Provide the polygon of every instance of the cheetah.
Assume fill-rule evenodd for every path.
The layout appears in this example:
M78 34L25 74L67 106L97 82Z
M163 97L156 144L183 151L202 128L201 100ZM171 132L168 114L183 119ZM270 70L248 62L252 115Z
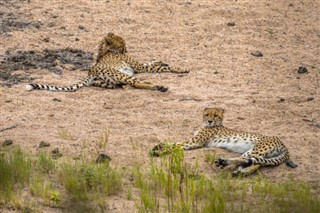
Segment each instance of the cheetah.
M239 157L235 158L220 158L215 161L216 167L223 168L228 166L237 168L232 173L233 176L242 175L248 175L253 173L263 166L274 166L279 165L286 161L286 165L293 168L298 167L289 158L289 154L288 150L278 137L263 136L259 134L243 132L227 128L223 124L224 109L218 108L206 108L203 113L203 119L204 125L189 141L181 143L166 144L162 143L153 147L150 153L153 156L160 156L169 153L173 147L180 147L185 150L189 150L206 147L218 147L226 149L230 151L243 154Z
M69 86L53 86L38 84L29 84L26 86L26 90L34 90L32 89L55 91L66 91L64 92L76 91L85 86L94 86L112 89L124 86L125 85L129 85L136 88L143 89L157 90L163 92L167 92L168 87L144 81L140 81L133 77L133 73L158 73L162 72L183 73L187 73L190 71L175 67L171 67L167 64L160 61L154 61L142 64L136 61L126 54L127 51L125 42L123 38L112 33L108 33L99 44L98 54L97 56L96 63L93 67L89 69L87 78L79 83Z

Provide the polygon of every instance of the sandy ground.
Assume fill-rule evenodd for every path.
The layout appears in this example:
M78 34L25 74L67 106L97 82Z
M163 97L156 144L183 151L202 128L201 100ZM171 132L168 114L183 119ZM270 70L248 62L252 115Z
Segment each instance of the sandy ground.
M189 139L202 124L202 111L205 107L216 106L226 109L225 125L235 129L280 137L288 148L292 159L300 167L293 169L283 166L262 169L263 175L273 180L289 177L306 181L320 181L319 149L320 125L320 58L320 2L312 0L272 1L194 1L174 0L160 1L154 0L138 1L116 0L112 1L62 0L48 1L32 0L26 1L6 0L1 2L0 61L1 82L0 91L0 130L18 124L16 128L0 132L0 142L8 138L28 152L37 153L39 142L46 141L51 143L49 150L58 147L65 158L79 157L83 142L93 143L107 128L110 133L108 146L104 152L112 158L112 163L124 168L137 163L148 165L148 151L159 142L166 140L182 141ZM32 66L24 61L20 67L12 69L18 60L11 55L20 50L44 54L45 50L72 48L95 56L99 41L109 32L113 32L126 40L129 54L140 61L161 60L175 66L179 66L192 70L188 75L164 74L142 74L136 77L168 86L170 90L165 93L130 88L110 90L92 87L82 89L73 93L57 93L45 91L26 92L25 85L30 82L58 85L70 85L86 77L85 69L94 61L89 56L89 63L77 68L74 63L65 64L56 59L51 65L53 71L43 66ZM186 152L186 160L193 164L197 158L204 173L213 178L220 171L204 162L205 153L212 152L222 156L237 156L229 152L217 149L202 149ZM110 199L110 209L121 212L134 207L134 202L119 196ZM307 67L307 73L299 74L297 69L301 66ZM261 51L264 57L254 57L251 52ZM96 148L92 145L91 152L96 154ZM40 60L32 62L40 64Z

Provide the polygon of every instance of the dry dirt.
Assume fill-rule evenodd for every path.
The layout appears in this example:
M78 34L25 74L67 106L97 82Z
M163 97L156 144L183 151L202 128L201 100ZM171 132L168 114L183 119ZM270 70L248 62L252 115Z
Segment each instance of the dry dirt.
M225 125L235 129L280 137L289 149L292 160L300 166L294 170L283 165L262 169L262 174L273 181L290 176L303 181L320 181L320 140L320 77L320 4L319 0L239 1L154 0L136 1L122 0L58 0L52 1L30 0L5 0L0 2L0 108L0 129L18 125L14 128L0 132L0 141L10 139L25 150L35 154L40 141L51 142L50 150L58 147L65 158L79 157L84 139L92 144L107 128L110 133L108 146L104 152L112 158L112 164L126 168L137 163L148 165L148 151L159 142L166 140L182 141L189 139L202 124L201 112L205 107L216 106L226 108ZM85 88L73 93L62 93L43 91L26 92L25 85L30 82L58 85L70 85L85 78L87 70L93 63L98 43L109 32L113 32L126 40L129 54L140 61L161 60L175 66L180 66L191 70L188 75L165 74L142 74L136 77L165 85L170 88L167 93L130 88L107 90L93 87ZM204 156L208 151L223 156L236 156L228 151L207 148L186 152L186 160L193 164L198 158L202 169L212 179L220 171L204 162ZM123 196L114 196L109 201L110 209L116 212L128 211L134 207L134 201L129 201ZM306 73L297 73L300 66L308 68ZM263 52L262 58L251 55L255 51ZM92 146L91 153L97 152ZM62 134L70 134L68 139Z

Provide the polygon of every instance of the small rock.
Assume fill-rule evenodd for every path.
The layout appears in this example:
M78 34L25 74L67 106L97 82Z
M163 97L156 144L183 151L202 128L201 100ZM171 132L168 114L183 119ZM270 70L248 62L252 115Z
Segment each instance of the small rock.
M79 38L75 38L75 41L79 41L80 39Z
M309 97L308 96L307 101L311 101L314 100L314 97Z
M8 146L13 144L13 141L9 139L7 139L3 142L3 146Z
M283 98L281 98L277 101L280 102L284 102L286 100Z
M251 52L251 56L252 55L256 57L263 57L263 53L259 51L253 51L255 52Z
M78 28L82 30L86 29L85 28L83 25L79 25Z
M50 27L50 28L55 26L55 23L50 23L46 26Z
M306 67L300 66L298 69L298 73L301 74L307 73L308 71Z
M47 43L50 41L50 40L51 39L47 37L42 40Z
M61 99L55 98L53 98L52 101L59 102L61 102Z
M302 120L306 122L312 122L312 120L304 118Z
M71 70L76 70L76 67L72 64L65 64L62 66L66 69Z
M103 154L100 154L96 160L96 163L102 163L108 161L108 162L112 160L111 159L108 155L101 153Z
M235 22L229 22L228 21L227 26L235 26Z
M57 60L54 60L52 64L53 66L57 66L61 65L61 61L59 59L55 59Z
M185 5L183 6L191 5L193 3L190 1L186 1L188 2L180 3L178 4L181 5Z
M51 70L54 70L54 72L62 73L63 69L62 66L56 66L52 68L55 68Z
M237 119L241 120L245 120L245 118L241 117L237 117Z
M39 148L48 147L50 147L50 143L43 141L41 141L39 145Z
M40 29L41 25L40 23L35 23L34 26L35 28Z
M52 150L51 155L53 159L57 159L63 156L60 152L59 149L60 148L54 148L56 149Z

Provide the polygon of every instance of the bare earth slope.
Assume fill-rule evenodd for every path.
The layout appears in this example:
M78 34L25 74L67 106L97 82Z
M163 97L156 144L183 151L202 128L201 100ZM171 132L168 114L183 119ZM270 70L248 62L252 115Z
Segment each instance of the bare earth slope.
M202 125L201 113L204 107L217 106L226 108L226 126L240 130L270 135L279 136L290 150L292 160L300 166L293 170L284 165L274 168L264 168L261 173L271 179L276 179L290 175L297 179L308 181L320 181L320 106L320 2L315 0L271 1L187 1L181 0L161 1L153 0L137 1L118 0L110 1L64 0L46 1L34 0L28 1L6 0L1 2L0 57L0 129L17 125L14 129L0 132L0 141L11 138L15 144L32 153L36 153L40 141L51 142L51 149L58 147L65 157L78 157L84 140L92 143L108 128L110 133L108 146L105 151L112 159L113 164L126 167L136 162L148 164L148 151L156 144L167 139L176 141L187 140ZM165 93L130 88L111 90L90 87L71 93L58 93L43 91L25 92L26 83L31 82L58 85L70 85L86 77L86 70L93 62L92 53L96 54L98 42L110 31L126 39L129 54L140 61L161 60L175 66L181 66L192 70L188 75L164 74L143 74L136 77L160 83L171 88ZM213 178L220 171L204 163L205 152L215 152L219 155L230 156L235 155L219 149L201 149L186 152L186 159L192 163L198 158L203 171ZM117 202L115 197L115 204L118 211L134 206L134 201ZM61 50L79 63L63 61L63 57L55 55L54 50ZM297 70L301 66L307 67L307 73L299 74ZM254 57L251 52L261 51L264 57Z

